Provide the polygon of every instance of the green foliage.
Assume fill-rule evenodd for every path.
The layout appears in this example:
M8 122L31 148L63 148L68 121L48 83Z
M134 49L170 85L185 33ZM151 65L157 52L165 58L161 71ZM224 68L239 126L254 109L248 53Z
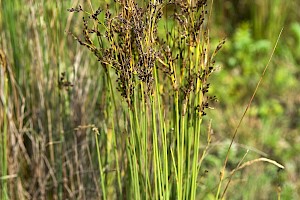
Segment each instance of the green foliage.
M66 12L72 7L78 9L76 2L40 0L35 1L13 0L0 0L1 7L0 18L0 163L1 199L125 199L215 199L218 192L227 199L299 199L299 132L300 117L299 88L300 35L298 5L296 1L270 0L241 1L215 0L212 13L205 14L206 7L201 4L192 7L185 1L149 1L135 1L107 1L90 0L82 2L82 9L75 13ZM223 183L217 192L220 174L233 131L242 114L268 59L279 31L284 25L285 29L268 71L235 140L230 152ZM256 163L238 170L231 176L231 172L240 165L252 161L260 157L274 159L286 167L280 172L273 165ZM225 41L219 40L227 35L221 54L216 53ZM227 180L231 182L226 191ZM75 43L72 33L80 45Z
M291 35L294 37L289 38L292 40L288 42L292 42L292 45L296 48L292 49L291 53L293 54L293 58L294 58L299 62L300 55L299 51L300 53L300 24L297 22L293 22L290 26Z
M83 17L83 33L82 37L73 35L76 40L95 55L103 68L110 86L110 97L113 101L114 111L121 104L114 100L117 95L114 91L115 86L126 105L121 112L126 116L127 120L112 123L114 139L117 135L124 139L114 142L116 154L106 151L98 151L98 160L101 179L100 178L103 199L113 194L106 194L111 189L115 190L119 198L128 198L143 199L147 198L180 199L195 199L197 192L197 182L201 163L198 159L203 160L206 151L205 149L200 157L200 137L202 118L210 104L215 98L207 95L210 85L208 79L214 70L214 57L225 42L220 42L215 50L210 53L209 33L208 29L204 27L209 25L207 21L206 1L188 3L183 1L174 3L176 10L170 15L162 13L167 5L174 4L168 1L163 2L150 1L148 5L140 7L133 1L114 3L116 13L112 13L107 5L104 19L98 18L102 11L99 7L96 11L88 12L80 7L68 9L72 12L84 13L88 16ZM116 168L116 178L108 179L103 173L103 160L99 156L103 154L115 158L105 164L110 168L118 166L117 162L124 162L125 169ZM103 184L110 182L117 182L118 178L118 185ZM102 145L106 145L111 141L103 140ZM111 84L113 77L116 77L116 84ZM115 71L115 76L110 75L109 70ZM117 161L121 156L127 160ZM93 40L93 33L98 38ZM125 152L122 148L126 149L126 155L121 154ZM112 118L118 117L112 114Z
M224 104L229 103L228 101L232 100L231 96L244 102L248 100L251 93L249 93L249 89L253 91L254 87L257 82L263 67L267 60L267 56L271 49L271 43L266 40L260 40L256 41L252 35L248 24L244 23L239 27L237 29L231 40L229 40L223 51L223 56L219 56L223 67L216 78L217 83L213 88L217 87L214 91L218 96L222 97ZM246 82L247 84L247 89L243 89Z
M245 107L247 102L262 71L262 67L267 61L271 46L280 28L285 27L283 37L280 42L270 67L270 71L264 79L262 84L245 120L244 124L240 129L237 141L241 146L245 145L248 148L256 147L252 151L262 155L266 152L270 158L278 158L282 163L286 163L287 170L281 173L285 174L279 182L281 194L282 199L298 198L299 195L296 190L298 184L287 177L295 175L295 166L299 161L294 162L297 146L291 140L292 137L299 138L293 134L299 131L299 127L294 117L299 118L296 100L299 92L298 82L299 67L297 67L299 61L298 38L298 27L297 18L291 17L296 6L294 4L283 1L255 1L241 2L234 4L228 1L224 2L223 10L218 11L223 14L216 15L217 21L222 18L223 22L219 25L226 24L222 30L229 33L224 50L216 59L222 61L216 64L222 68L217 75L212 78L216 84L212 86L212 91L218 98L220 103L215 112L208 113L213 116L215 124L214 128L217 133L216 138L222 140L226 136L231 135L234 127L230 123L235 121ZM272 187L273 176L260 174L265 178L265 184L260 184L260 180L256 180L251 184L244 184L239 193L247 195L252 195L250 199L254 198L253 194L257 194L256 198L260 198L261 193L252 188L255 183L258 187L263 188L265 193L271 193L278 194L277 186ZM236 154L229 160L237 160L241 159L241 154ZM244 173L251 177L255 174L250 170ZM235 196L234 189L232 189L232 194L229 189L229 197ZM276 15L280 12L283 15ZM249 12L248 9L254 9ZM273 198L277 198L276 194ZM236 16L229 18L232 15ZM290 197L286 196L288 193Z

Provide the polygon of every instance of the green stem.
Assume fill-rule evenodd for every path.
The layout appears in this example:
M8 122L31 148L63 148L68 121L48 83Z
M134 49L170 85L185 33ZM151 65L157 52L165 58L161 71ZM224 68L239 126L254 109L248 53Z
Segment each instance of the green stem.
M7 148L8 150L7 143L7 135L8 127L7 114L8 104L7 106L8 98L8 79L5 75L7 74L4 74L4 99L5 97L3 104L4 113L3 114L3 133L0 144L1 146L0 150L2 151L0 154L0 161L2 162L2 166L1 175L2 175L1 180L1 184L2 190L1 195L1 199L5 200L8 199L8 194L7 181L5 178L5 177L7 174Z
M99 167L100 177L100 182L102 190L102 199L106 200L106 194L105 179L105 175L103 169L101 160L101 156L98 137L99 132L94 129L95 131L95 136L97 152L98 163Z

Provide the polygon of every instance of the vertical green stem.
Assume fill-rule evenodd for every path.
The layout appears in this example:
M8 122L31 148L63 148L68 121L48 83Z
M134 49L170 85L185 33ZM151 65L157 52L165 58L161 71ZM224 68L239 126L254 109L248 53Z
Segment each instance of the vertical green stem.
M112 122L113 136L114 153L116 162L116 171L117 179L118 189L120 196L120 198L123 198L122 194L122 190L121 175L119 163L119 158L117 144L115 128L115 122L114 117L111 117ZM113 90L113 86L112 83L111 78L108 71L106 71L106 76L108 80L109 84L109 88L111 97L113 102L114 108L115 113L117 113L117 109L116 109L117 107L115 99L115 95ZM119 122L117 122L116 126L117 124L118 131L120 131ZM119 118L118 115L119 114L116 114L117 119Z
M177 183L177 197L178 199L182 199L182 194L183 190L182 185L182 176L183 178L182 171L182 160L181 143L180 128L179 123L180 119L179 112L179 94L177 90L176 89L174 96L175 96L174 100L175 106L175 128L176 136L177 144L176 142L177 150L177 172L178 176Z
M3 116L3 133L0 141L1 141L0 145L1 145L0 151L1 150L0 156L0 160L2 164L1 175L2 175L1 180L1 199L5 200L8 199L7 181L5 177L7 174L7 147L8 149L7 142L7 132L8 128L7 119L7 114L8 104L7 106L8 98L8 78L6 77L5 70L4 73L4 103L3 107L4 111Z
M101 156L99 144L98 135L99 133L97 129L95 128L94 128L96 144L97 152L98 161L100 176L100 182L102 190L102 199L105 200L106 200L106 194L105 179L105 175L103 169L101 160Z

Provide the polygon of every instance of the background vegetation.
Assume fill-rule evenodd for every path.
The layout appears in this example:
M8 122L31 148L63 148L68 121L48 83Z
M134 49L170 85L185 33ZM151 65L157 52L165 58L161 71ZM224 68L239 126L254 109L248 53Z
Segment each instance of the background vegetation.
M119 182L125 181L115 178L127 176L116 172L127 173L108 164L116 161L108 155L120 155L120 160L126 160L124 153L115 151L115 147L107 144L126 139L114 136L117 121L130 121L123 111L126 106L120 95L107 79L107 73L114 77L115 71L106 71L88 49L77 43L69 32L80 36L83 28L82 13L76 14L66 10L79 4L84 8L97 10L99 6L104 9L111 1L47 1L1 0L0 25L0 129L1 199L95 199L103 197L103 186L114 185L113 189L109 187L105 189L108 199L117 197L122 189L115 193L115 188L119 188ZM265 163L256 163L235 172L225 196L229 199L273 199L279 196L283 199L299 199L300 193L299 173L300 169L300 158L298 154L300 150L300 93L299 83L300 41L299 6L296 1L270 0L240 1L230 0L214 0L210 29L210 42L214 48L226 37L226 43L221 51L216 56L215 73L210 79L211 84L209 94L217 96L218 102L213 103L214 109L206 111L207 115L203 119L200 152L204 151L208 135L212 136L198 176L196 199L214 199L217 192L221 169L235 128L243 113L269 57L280 30L284 26L284 31L268 71L250 109L239 130L238 135L233 145L226 170L229 174L241 161L244 163L260 157L267 157L284 165L286 169L278 171L276 166ZM131 126L123 123L123 130ZM99 154L102 165L98 166ZM125 167L123 163L119 163L120 168ZM116 94L114 101L111 93ZM105 154L98 152L111 152Z

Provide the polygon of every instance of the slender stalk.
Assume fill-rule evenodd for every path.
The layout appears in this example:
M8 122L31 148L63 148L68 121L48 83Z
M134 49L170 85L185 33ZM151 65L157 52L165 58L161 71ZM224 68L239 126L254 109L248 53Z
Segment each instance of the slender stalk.
M160 193L161 195L160 175L160 160L158 152L158 146L157 129L156 125L155 108L155 100L152 99L152 112L151 110L152 116L152 124L153 132L152 136L153 152L153 167L154 175L155 199L157 199L161 198Z
M133 179L131 180L133 184L133 193L135 197L135 199L139 200L141 196L140 192L139 179L139 170L138 163L139 161L138 156L136 152L137 141L136 134L134 131L134 115L133 111L129 109L129 113L130 129L130 137L129 139L130 143L129 143L131 151L130 154L126 155L130 158L127 159L132 159L132 167L131 172L133 175Z
M182 199L182 194L183 190L182 185L183 181L182 180L183 175L181 174L183 173L182 166L182 160L181 143L180 129L179 122L180 124L179 107L179 96L178 91L175 91L174 97L175 96L174 102L175 106L175 128L176 136L177 144L176 142L177 148L177 172L178 176L177 183L177 197L178 199Z
M221 186L225 176L225 171L227 164L229 156L230 151L233 143L237 135L238 130L246 114L249 109L254 98L262 81L271 61L275 51L281 35L283 31L283 28L282 28L278 36L272 51L270 56L268 62L265 67L258 82L254 91L244 111L242 116L239 121L238 125L236 127L230 143L230 144L228 148L224 162L223 167L220 173L220 179L215 199L219 199L219 195L221 191Z
M105 176L102 164L101 157L99 142L98 137L99 133L98 129L94 127L93 129L95 137L97 152L98 163L100 175L100 182L102 190L102 199L106 200L106 191L105 180Z
M117 145L117 140L115 128L115 122L114 117L111 117L112 125L113 133L112 131L113 137L114 153L116 164L116 170L117 180L118 190L117 190L120 195L120 198L123 198L122 190L121 175L119 163L119 157ZM105 72L107 80L108 78L109 85L110 95L112 99L115 113L117 113L117 106L115 99L115 94L113 90L113 86L112 83L111 78L108 72ZM117 122L117 130L119 131L121 130L119 124L119 122ZM116 114L117 119L119 118L118 115L119 114Z
M8 80L6 71L5 66L3 66L4 80L4 94L3 111L4 109L3 116L3 134L1 134L0 143L1 146L0 151L2 152L0 152L1 170L1 194L1 199L5 200L10 198L9 197L8 194L7 179L3 178L2 177L8 176L7 175L7 153L8 145L7 147L8 123L7 117L8 113L7 114L8 107ZM3 69L0 69L0 73L1 71ZM0 67L2 67L1 64ZM0 86L1 88L1 84Z
M163 116L163 110L161 104L161 95L159 91L159 86L160 86L157 74L157 71L155 67L153 70L153 71L155 82L156 96L155 94L158 109L160 126L158 131L162 132L161 133L162 148L161 148L163 160L162 161L162 167L161 171L162 175L162 186L165 186L164 195L163 194L164 199L169 199L169 183L168 178L169 174L168 171L169 167L168 160L168 155L167 136L165 124L165 120Z

